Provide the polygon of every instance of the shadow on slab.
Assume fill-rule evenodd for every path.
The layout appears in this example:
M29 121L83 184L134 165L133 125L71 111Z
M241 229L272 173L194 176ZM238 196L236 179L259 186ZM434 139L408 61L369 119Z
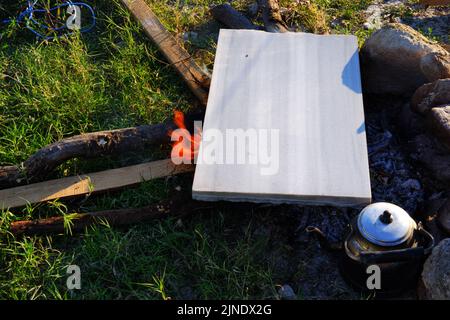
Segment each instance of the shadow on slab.
M341 78L343 84L354 92L358 94L362 93L360 72L359 57L358 50L356 50L344 68Z

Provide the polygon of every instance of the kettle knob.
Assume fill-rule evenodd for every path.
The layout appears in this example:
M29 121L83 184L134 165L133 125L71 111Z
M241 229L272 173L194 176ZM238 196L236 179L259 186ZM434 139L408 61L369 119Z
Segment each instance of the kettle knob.
M386 210L380 215L379 220L384 224L389 224L393 221L392 214L387 210Z

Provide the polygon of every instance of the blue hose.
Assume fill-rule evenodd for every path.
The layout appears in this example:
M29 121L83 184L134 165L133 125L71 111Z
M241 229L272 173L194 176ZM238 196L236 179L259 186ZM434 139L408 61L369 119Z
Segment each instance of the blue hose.
M46 40L50 40L61 37L63 35L56 36L48 36L39 32L32 27L32 25L45 30L57 32L68 28L66 25L58 28L54 28L43 24L34 19L34 13L48 13L59 9L64 7L75 6L86 8L90 12L91 16L91 22L89 26L80 29L79 31L83 33L91 31L95 27L96 23L96 16L94 11L92 7L86 3L82 2L76 2L68 1L64 3L49 9L36 9L35 7L38 1L39 0L28 0L28 4L26 9L19 14L15 20L19 23L26 21L27 22L26 27L28 29L34 34L38 37ZM11 23L14 20L10 19L6 19L1 22L7 24ZM64 33L64 35L69 35L74 32Z

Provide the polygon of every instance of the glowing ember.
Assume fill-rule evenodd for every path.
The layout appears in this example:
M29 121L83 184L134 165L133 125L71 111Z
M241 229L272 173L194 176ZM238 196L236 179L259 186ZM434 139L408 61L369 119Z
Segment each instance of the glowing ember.
M186 129L184 114L180 111L174 111L174 122L177 126L179 128L169 133L173 142L172 147L171 157L172 161L176 164L192 164L196 158L198 154L201 138L201 129L196 126L194 130L194 136Z

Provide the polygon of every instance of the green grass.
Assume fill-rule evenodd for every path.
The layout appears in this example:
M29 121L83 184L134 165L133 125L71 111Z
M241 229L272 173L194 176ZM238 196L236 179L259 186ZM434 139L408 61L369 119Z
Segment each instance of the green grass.
M164 299L181 297L188 298L223 299L265 297L274 297L271 274L264 263L258 263L267 239L253 237L247 229L241 233L238 239L228 241L223 233L225 224L223 215L219 214L214 216L198 218L182 224L170 219L159 224L137 226L125 231L119 231L106 227L97 227L89 231L82 240L84 250L76 258L77 262L88 267L83 269L84 280L87 284L75 297L92 299L101 298Z
M283 15L285 20L293 27L299 31L318 33L355 34L358 37L360 44L371 34L371 31L365 30L362 26L365 21L364 11L370 4L373 0L320 0L300 1L280 0L280 5L289 9Z
M171 179L146 182L134 188L78 199L29 206L19 211L1 211L0 226L0 299L132 299L221 298L277 298L276 285L289 281L291 275L275 271L276 259L268 258L276 245L276 236L260 234L262 215L248 211L236 212L219 206L210 211L187 219L155 222L122 229L102 225L89 229L82 235L70 235L70 213L144 206L168 198L179 184L186 193L192 178L176 177ZM86 132L162 122L170 118L175 109L186 111L195 107L195 99L161 55L118 1L94 1L99 21L94 32L48 42L36 41L30 32L16 25L5 27L0 31L0 165L19 164L41 147L65 137ZM226 1L200 0L185 1L163 0L148 0L150 5L166 27L179 38L185 31L196 30L201 36L199 40L186 43L186 47L202 67L212 67L218 25L210 24L209 5ZM311 7L291 8L286 18L291 25L299 25L307 21L306 29L318 32L357 33L362 39L368 34L360 30L361 19L360 12L368 4L368 0L316 0ZM94 160L74 159L59 167L49 179L122 166L168 156L168 147ZM13 220L65 215L68 228L66 236L15 238L6 231ZM68 291L65 286L67 265L78 264L82 271L82 291ZM1 4L0 19L16 13L18 6ZM239 0L232 4L243 11L251 1ZM336 18L342 19L338 27L332 28L329 23ZM288 8L288 1L281 1Z

